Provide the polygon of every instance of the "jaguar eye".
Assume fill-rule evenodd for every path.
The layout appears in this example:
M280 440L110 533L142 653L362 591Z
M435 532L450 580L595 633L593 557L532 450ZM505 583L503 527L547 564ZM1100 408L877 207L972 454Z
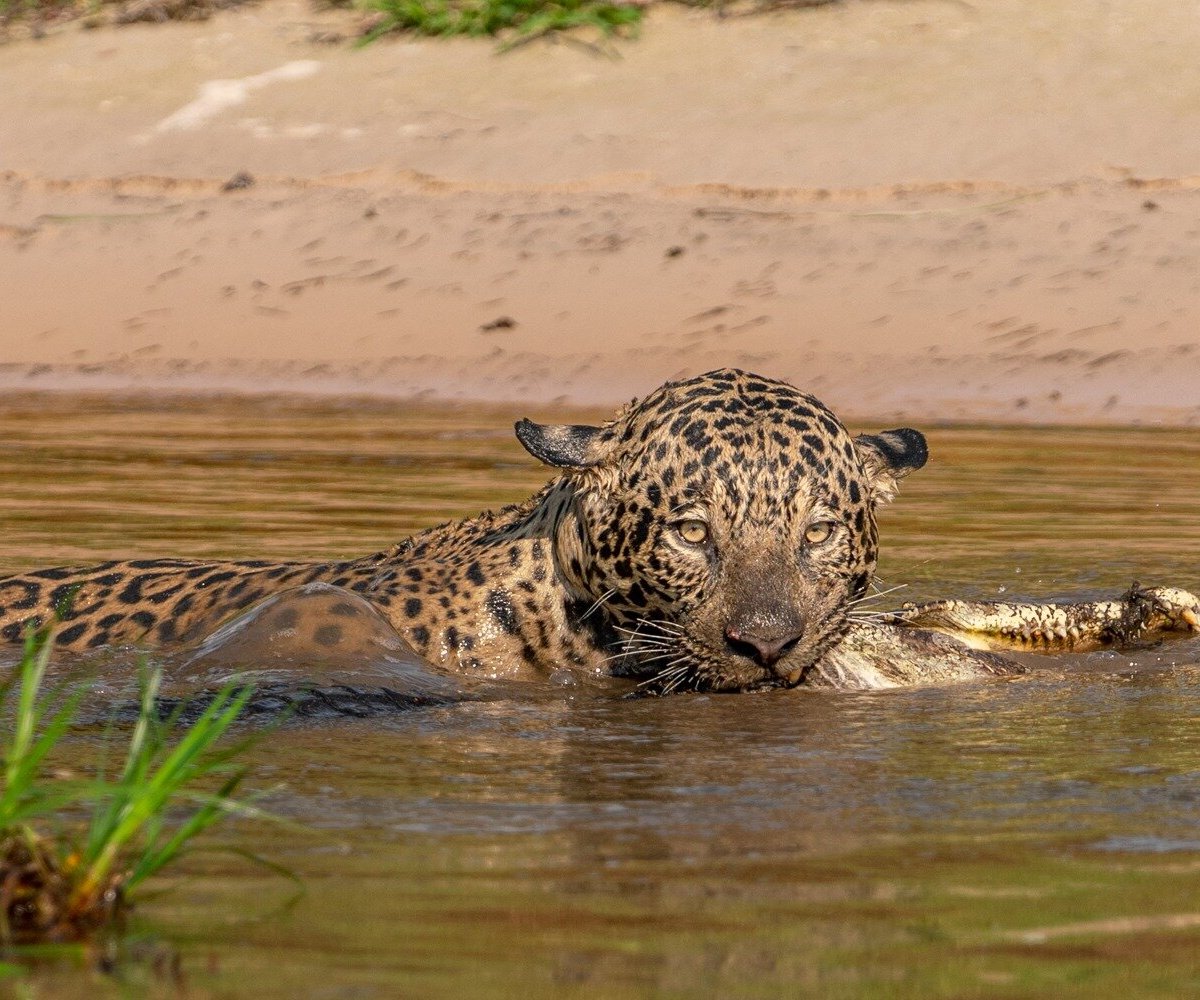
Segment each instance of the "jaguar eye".
M690 519L681 522L676 526L676 530L680 537L688 544L697 546L705 544L709 538L709 528L706 522L695 519Z
M805 540L812 545L819 545L829 540L834 533L836 525L833 521L820 521L812 523L808 526L805 532Z

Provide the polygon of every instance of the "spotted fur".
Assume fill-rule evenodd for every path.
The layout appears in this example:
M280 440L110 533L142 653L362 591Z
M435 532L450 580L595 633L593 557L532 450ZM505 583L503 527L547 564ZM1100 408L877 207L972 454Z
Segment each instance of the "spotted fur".
M517 436L532 455L557 470L557 478L525 503L423 532L381 553L345 562L197 562L159 559L41 570L0 580L0 635L12 642L60 609L59 645L84 650L118 644L164 646L199 640L231 616L275 595L319 581L366 597L425 659L452 670L490 676L525 676L561 666L634 677L651 690L697 689L730 690L798 684L849 629L848 609L866 592L877 560L875 506L891 497L900 478L926 462L925 440L916 430L902 429L854 438L820 401L782 382L732 369L665 385L602 426L517 424ZM309 631L315 648L337 642L339 623L333 614L296 625Z

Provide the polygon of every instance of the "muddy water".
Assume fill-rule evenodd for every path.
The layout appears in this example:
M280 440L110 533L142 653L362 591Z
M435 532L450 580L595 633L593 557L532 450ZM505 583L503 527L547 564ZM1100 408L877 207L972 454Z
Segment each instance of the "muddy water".
M192 854L175 889L139 906L136 930L177 946L190 995L293 997L934 997L1186 995L1200 980L1200 642L1184 640L1141 651L1044 660L1022 680L879 694L781 693L626 701L569 687L514 688L510 697L366 719L287 724L252 752L256 783L291 826L230 825L217 840L258 852L302 876L305 893L227 853ZM358 402L27 399L0 407L0 532L6 569L124 555L331 556L371 551L411 530L528 494L544 477L509 438L510 410L440 410ZM1118 592L1133 578L1198 587L1200 440L1184 432L933 428L933 460L882 518L884 582L909 587L886 600L939 595L1044 597ZM70 968L49 967L31 981L36 996L74 996L121 987ZM125 983L162 988L149 964L125 966ZM97 752L93 733L74 744L81 759Z

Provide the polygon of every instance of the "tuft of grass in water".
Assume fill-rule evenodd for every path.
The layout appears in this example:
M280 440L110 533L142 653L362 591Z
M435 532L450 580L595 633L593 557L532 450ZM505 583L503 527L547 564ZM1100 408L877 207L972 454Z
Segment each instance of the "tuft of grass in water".
M177 734L178 712L163 720L155 709L161 674L156 670L143 673L138 713L118 777L68 781L56 780L45 775L45 760L71 728L77 716L81 695L45 689L45 675L52 644L52 628L29 633L21 660L0 687L0 714L12 709L12 724L6 739L0 734L3 786L0 790L0 945L80 940L116 921L127 907L128 894L176 858L196 836L231 813L261 815L248 801L234 798L247 770L234 760L247 744L217 746L252 694L249 688L229 685L221 689L188 727ZM91 817L82 836L46 835L37 827L67 808L90 807Z
M643 16L643 4L605 0L365 0L363 6L377 15L360 40L361 45L393 32L409 32L440 37L462 35L473 37L511 35L502 49L551 33L579 28L595 28L606 38L635 34Z

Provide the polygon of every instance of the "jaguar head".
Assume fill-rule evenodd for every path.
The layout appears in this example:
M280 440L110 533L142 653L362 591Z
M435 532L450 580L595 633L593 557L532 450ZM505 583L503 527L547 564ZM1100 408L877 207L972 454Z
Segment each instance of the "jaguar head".
M846 633L849 609L866 594L877 561L876 506L892 497L901 478L927 461L925 437L908 427L854 438L821 402L786 383L728 368L664 386L602 426L517 424L517 436L534 457L562 471L575 490L572 508L556 526L555 555L561 576L581 600L598 609L618 673L639 678L649 690L737 690L800 684L811 667Z

